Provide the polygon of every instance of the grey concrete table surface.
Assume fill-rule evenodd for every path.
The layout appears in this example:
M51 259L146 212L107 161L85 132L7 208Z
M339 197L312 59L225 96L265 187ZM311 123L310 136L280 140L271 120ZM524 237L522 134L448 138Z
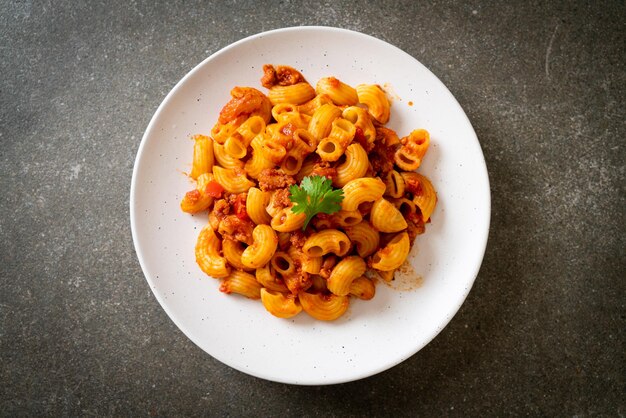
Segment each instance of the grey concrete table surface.
M626 414L625 210L625 2L436 2L385 1L376 3L334 1L321 4L300 1L207 3L201 2L114 2L18 1L0 3L0 394L0 415L210 415L351 416L374 415L437 416L543 415L584 416ZM492 188L492 224L485 259L474 287L459 313L436 339L413 357L388 371L357 382L325 387L299 387L262 381L229 368L198 349L172 323L152 295L135 256L129 226L129 188L135 155L147 123L166 94L185 73L213 52L245 36L274 28L299 25L329 25L361 31L397 45L429 67L452 90L472 121L484 151Z

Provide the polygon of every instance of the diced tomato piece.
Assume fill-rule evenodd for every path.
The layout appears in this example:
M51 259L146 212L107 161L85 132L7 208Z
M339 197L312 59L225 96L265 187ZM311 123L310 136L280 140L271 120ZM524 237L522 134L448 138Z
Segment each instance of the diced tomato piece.
M356 127L356 130L354 138L366 151L368 148L367 140L362 129L360 127Z
M244 194L239 194L236 199L234 203L234 206L235 214L238 218L242 220L246 220L250 218L249 217L246 210L246 195Z
M224 191L224 189L217 181L213 180L207 184L205 191L208 195L213 197L216 198L220 198Z

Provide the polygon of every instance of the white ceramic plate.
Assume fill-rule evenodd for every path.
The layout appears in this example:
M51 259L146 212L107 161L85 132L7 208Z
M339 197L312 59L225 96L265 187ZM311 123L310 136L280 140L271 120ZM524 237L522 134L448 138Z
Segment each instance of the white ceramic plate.
M167 96L152 118L140 145L132 178L130 206L132 231L137 255L148 282L157 299L173 321L192 341L216 359L243 372L269 380L297 384L330 384L360 379L385 370L410 357L435 337L456 313L469 291L478 272L485 251L490 217L490 195L487 171L479 143L470 123L454 97L434 75L414 58L388 43L360 33L325 27L298 27L261 33L232 44L206 59L182 79ZM206 215L191 216L180 211L179 202L192 185L184 173L189 172L192 153L191 134L209 133L222 106L228 101L231 88L237 85L261 88L259 81L265 63L292 65L314 84L320 77L332 75L349 84L372 83L383 85L394 98L389 126L402 136L417 128L425 128L431 132L431 146L419 171L430 177L438 192L439 202L425 234L418 237L409 259L414 273L400 275L393 289L380 282L373 301L354 300L346 315L332 323L316 321L304 313L290 320L278 319L266 312L260 302L218 292L219 282L204 275L195 263L194 248L198 232L207 222Z

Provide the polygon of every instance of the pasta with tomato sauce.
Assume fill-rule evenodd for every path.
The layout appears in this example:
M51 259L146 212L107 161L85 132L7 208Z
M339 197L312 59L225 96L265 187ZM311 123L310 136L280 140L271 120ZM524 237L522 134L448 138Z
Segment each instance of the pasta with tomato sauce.
M375 296L376 278L388 281L405 261L417 235L423 234L437 203L436 192L429 178L417 172L430 144L430 134L424 129L417 129L400 138L395 132L384 125L389 120L391 105L382 88L374 84L360 84L353 87L334 77L321 78L313 88L299 71L289 66L264 65L261 85L268 90L266 94L253 87L234 87L209 136L196 134L191 175L197 186L185 194L180 208L187 213L208 212L208 222L199 235L195 251L198 266L208 275L222 281L219 289L225 293L236 293L252 299L260 299L266 310L278 318L289 318L304 311L318 320L335 320L344 314L353 299L369 300Z

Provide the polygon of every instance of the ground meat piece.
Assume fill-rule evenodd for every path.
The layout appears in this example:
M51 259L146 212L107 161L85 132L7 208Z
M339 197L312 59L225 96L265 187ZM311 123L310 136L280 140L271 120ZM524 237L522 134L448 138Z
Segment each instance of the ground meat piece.
M268 123L271 117L271 104L268 98L262 92L250 87L236 87L231 90L232 99L224 106L220 112L218 122L221 124L225 124L241 116L259 115Z
M285 188L286 189L279 189L275 191L272 195L270 203L274 208L278 209L282 209L291 206L291 201L289 197L290 195L289 189Z
M220 199L215 201L212 212L216 219L221 222L226 216L230 214L231 210L231 206L230 202L228 198L223 198L225 199Z
M201 192L197 189L195 189L188 192L186 192L184 199L186 201L190 204L194 205L195 204L200 200L202 196Z
M319 213L315 215L316 217L316 219L323 220L330 220L331 218L331 214L321 213Z
M376 141L373 151L369 154L370 162L375 173L381 177L393 170L394 162L394 155L398 145L387 146L381 141Z
M376 128L376 142L379 142L389 147L398 144L400 140L396 132L391 129L383 127L384 126L380 126Z
M292 294L296 295L301 292L306 290L311 287L312 283L308 273L302 271L301 266L297 266L295 273L288 275L283 277L285 284Z
M264 74L261 79L261 85L264 87L269 89L275 85L277 81L276 78L276 72L273 66L274 65L267 64L263 65L263 70Z
M383 176L387 173L393 170L393 159L389 159L384 156L384 154L380 154L375 152L372 152L369 157L374 173L379 176Z
M420 216L409 216L406 220L408 225L407 230L408 235L411 246L412 246L417 235L423 234L425 231L425 227L423 222Z
M283 212L284 209L292 206L292 203L289 197L290 193L288 189L278 189L272 193L270 199L269 203L267 207L267 211L272 217L277 215L279 213ZM284 222L286 218L286 214L282 213L280 217L280 221Z
M332 180L336 179L337 173L337 169L330 166L329 162L322 161L315 164L312 171L310 175L324 176Z
M406 190L414 195L421 195L423 192L421 184L418 178L410 177L409 177L405 179L405 184Z
M293 176L285 174L281 170L275 169L265 169L260 172L258 179L259 181L259 186L262 191L276 190L276 189L288 187L296 183L296 182Z
M247 216L241 216L241 213L237 214L235 210L237 204L241 207L246 194L228 194L222 199L216 200L209 218L211 222L212 227L218 231L224 239L232 239L244 242L249 245L253 244L252 235L252 231L255 225Z
M235 215L226 215L220 223L218 231L222 236L223 239L230 239L242 242L248 245L253 245L253 240L252 233L255 226L253 222L247 219L241 219Z
M296 248L301 249L305 243L307 239L307 237L304 232L300 231L302 230L298 230L293 232L290 238L291 245Z
M306 81L300 72L289 66L279 65L275 67L267 63L263 68L264 75L261 79L261 84L268 89L275 85L286 86L294 85L295 84Z
M280 65L276 67L276 76L278 84L282 86L288 86L296 84L302 82L306 81L300 72L292 67Z
M364 134L363 130L359 127L357 126L355 131L354 142L356 142L360 144L368 154L371 150L372 150L374 146L374 142L368 142L367 139Z

